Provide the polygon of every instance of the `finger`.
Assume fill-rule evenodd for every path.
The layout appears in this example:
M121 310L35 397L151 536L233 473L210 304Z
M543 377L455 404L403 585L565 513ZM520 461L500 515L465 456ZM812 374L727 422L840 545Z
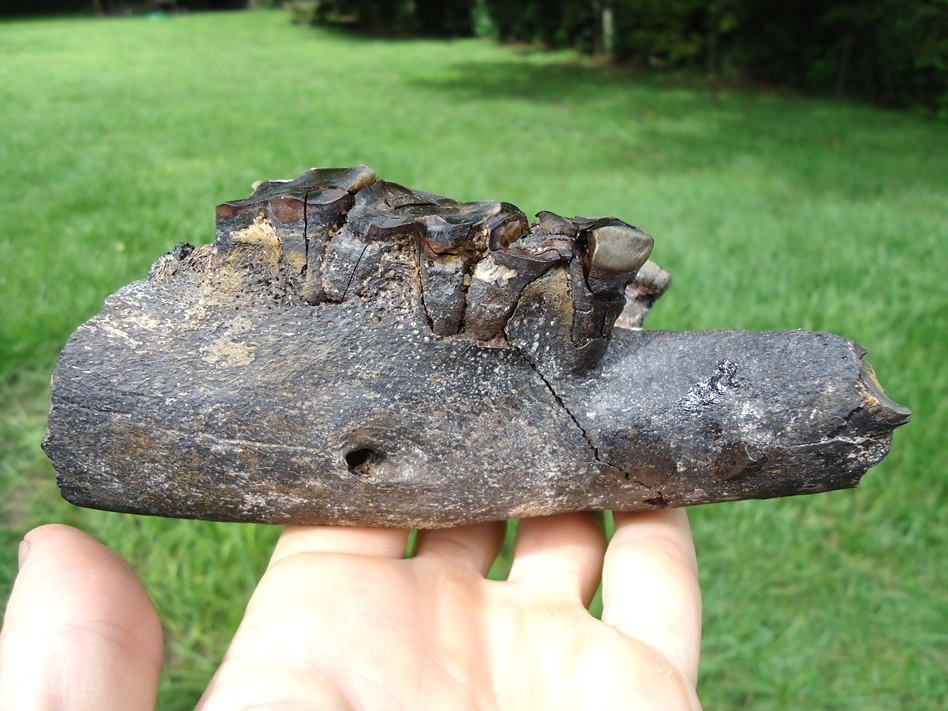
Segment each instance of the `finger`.
M615 513L615 533L606 552L603 576L603 621L624 634L648 644L678 669L691 683L696 683L700 648L701 620L701 602L695 551L686 513L683 509L667 509L659 511L636 513Z
M30 531L21 547L21 567L9 601L0 638L0 709L55 708L104 711L112 709L127 711L154 708L162 656L162 633L158 617L142 585L123 559L85 534L68 526L50 525Z
M410 531L402 529L314 526L286 526L277 544L269 565L248 604L242 621L222 662L197 706L202 711L242 708L291 708L291 698L307 698L312 708L350 708L323 667L345 669L346 650L337 658L334 649L373 648L373 635L390 620L373 605L359 606L359 600L373 600L381 590L383 599L392 592L392 571L400 566Z
M396 559L401 558L405 551L409 531L404 529L316 526L286 526L276 546L270 562L271 566L289 556L299 553L324 553L347 554Z
M578 513L520 520L512 565L508 581L532 586L557 596L576 599L588 607L600 580L605 542L600 518L584 513Z
M452 528L419 531L415 559L439 559L479 575L486 575L498 553L503 542L506 526L505 522L490 522Z

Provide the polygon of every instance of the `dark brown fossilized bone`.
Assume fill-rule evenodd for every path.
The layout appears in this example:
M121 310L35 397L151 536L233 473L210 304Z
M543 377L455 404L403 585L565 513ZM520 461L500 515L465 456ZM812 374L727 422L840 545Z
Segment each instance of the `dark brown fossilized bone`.
M612 326L637 326L668 283L668 274L648 259L653 238L618 219L566 218L543 212L533 227L515 206L498 202L461 203L377 179L365 166L350 169L312 170L293 181L259 183L249 199L219 205L217 240L199 249L183 244L156 262L148 278L121 289L67 342L54 377L45 449L56 468L64 496L75 504L120 511L219 520L433 527L576 510L630 510L807 493L852 486L888 452L892 432L910 413L886 397L855 343L831 334L803 332L649 332Z

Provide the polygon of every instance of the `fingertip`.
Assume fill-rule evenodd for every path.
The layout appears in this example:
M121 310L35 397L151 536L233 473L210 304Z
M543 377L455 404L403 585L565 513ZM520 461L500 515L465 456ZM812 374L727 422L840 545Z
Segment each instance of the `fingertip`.
M700 650L701 618L701 598L694 545L685 509L665 509L658 511L615 514L615 533L607 550L603 575L603 621L627 636L637 639L647 644L672 663L692 683L696 683Z
M440 560L482 576L487 574L503 543L507 523L501 521L474 524L450 528L419 531L415 558Z
M667 508L659 510L635 512L614 512L615 532L613 539L624 545L631 545L651 541L656 542L663 541L678 561L697 576L698 567L694 544L687 512L685 508Z
M25 536L20 548L20 569L9 600L0 637L0 708L46 708L45 700L54 699L65 709L146 709L154 707L163 648L161 626L149 597L129 566L121 557L79 530L55 523L34 529Z
M519 523L512 564L508 581L527 585L565 599L573 599L586 608L590 603L600 580L606 543L601 518L598 514L572 513L551 516L523 519Z

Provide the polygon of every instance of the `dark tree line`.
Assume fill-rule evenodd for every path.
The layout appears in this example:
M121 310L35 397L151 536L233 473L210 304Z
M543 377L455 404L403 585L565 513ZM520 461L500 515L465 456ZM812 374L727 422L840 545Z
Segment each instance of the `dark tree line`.
M571 47L587 53L609 52L619 61L659 69L681 69L744 77L757 81L819 93L864 99L890 106L927 105L948 110L948 0L524 0L514 3L496 0L321 0L324 21L331 22L335 12L370 29L413 31L438 36L490 35L502 41L525 42L556 48Z
M818 93L863 99L890 106L924 105L940 109L942 115L948 115L948 0L517 0L285 0L316 22L345 24L373 31L420 33L433 36L491 36L503 42L523 42L556 48L570 47L586 53L609 53L621 62L659 70L684 70L741 78ZM83 11L114 12L133 5L180 9L215 9L274 4L281 0L2 0L0 15Z
M6 17L77 14L86 14L91 13L101 15L123 14L131 12L142 12L152 10L226 10L241 9L251 4L246 0L0 0L0 18Z

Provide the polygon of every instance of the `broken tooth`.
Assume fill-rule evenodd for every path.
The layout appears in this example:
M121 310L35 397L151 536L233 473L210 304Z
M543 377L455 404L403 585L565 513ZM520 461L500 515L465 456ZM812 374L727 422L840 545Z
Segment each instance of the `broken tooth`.
M587 241L591 272L599 272L602 277L611 274L634 274L648 259L654 244L653 238L644 230L617 220L611 220L606 224L594 227L587 232Z
M632 282L628 283L625 288L625 306L621 314L614 324L617 328L634 329L641 328L645 317L654 303L669 287L671 283L671 275L658 264L649 259L641 266Z
M491 251L505 250L529 230L529 225L525 215L516 207L508 203L498 203L499 207L498 211L487 223L489 238L488 244Z
M860 368L858 384L862 392L862 404L849 416L850 423L859 425L860 430L867 432L887 432L910 421L911 410L893 401L886 393L882 387L871 365L866 360L860 360Z
M536 215L539 221L536 228L545 235L561 235L574 238L578 235L578 228L572 220L548 211L540 211Z
M518 271L498 263L490 258L486 258L477 264L473 274L473 278L491 284L502 285L506 285L508 281L518 276Z
M630 287L634 286L638 292L653 294L656 298L665 292L671 284L671 276L668 271L655 262L649 259L639 268L633 281L629 285Z

